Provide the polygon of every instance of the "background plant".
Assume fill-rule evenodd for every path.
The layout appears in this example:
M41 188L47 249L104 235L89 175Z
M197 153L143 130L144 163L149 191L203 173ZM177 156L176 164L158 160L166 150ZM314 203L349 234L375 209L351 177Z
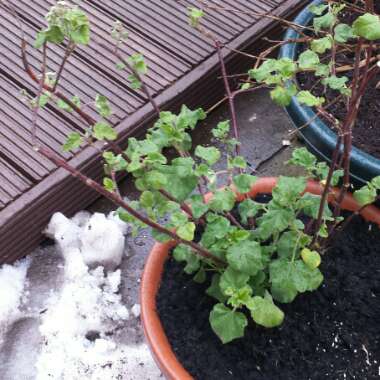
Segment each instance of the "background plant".
M204 9L189 8L189 23L213 42L219 59L231 117L217 125L212 131L214 138L225 145L228 153L225 171L215 169L222 159L221 151L213 146L192 146L191 132L207 115L202 109L191 110L184 105L178 114L160 108L143 81L148 67L140 51L124 58L118 48L128 41L128 34L120 23L116 23L111 33L114 43L106 45L117 59L117 69L126 71L132 87L144 94L157 114L157 121L143 139L130 138L126 149L117 146L117 129L108 121L113 110L107 98L99 93L93 101L99 116L96 120L84 110L78 97L68 98L57 89L67 61L78 45L87 45L90 40L90 24L86 14L78 8L59 1L46 16L48 26L37 35L35 46L42 54L41 70L38 76L30 67L24 38L21 49L25 70L38 86L37 96L29 101L33 110L32 140L34 149L102 195L112 200L119 208L120 218L133 225L135 234L142 227L151 226L154 238L161 242L173 240L177 243L172 256L184 264L184 271L198 282L212 281L206 293L218 300L210 314L211 327L224 343L242 336L250 318L258 324L268 328L280 325L285 315L276 303L290 303L298 294L317 289L324 279L319 267L326 242L342 221L340 214L341 204L349 186L349 158L352 138L351 134L361 97L370 79L379 69L370 56L380 19L371 13L373 3L367 2L367 12L350 27L338 23L338 16L346 4L333 2L312 9L316 16L312 30L313 36L306 35L299 26L281 19L288 26L298 28L303 35L302 40L310 46L295 62L285 59L278 60L265 57L274 50L269 49L258 57L247 81L237 90L232 90L224 59L224 45L211 33L202 27L202 18L209 6L203 1ZM294 151L290 164L302 165L307 175L298 177L280 177L269 202L262 203L247 196L257 178L251 172L244 157L240 155L239 131L234 103L237 95L264 87L272 87L271 98L279 104L286 105L294 95L303 103L316 107L320 113L329 115L329 119L340 132L332 164L319 163L305 148ZM87 133L72 132L63 147L65 151L75 150L86 144L93 146L102 156L105 166L104 182L100 185L38 141L38 113L49 101L68 112L76 112L87 124ZM300 91L290 82L300 70L314 70L328 86L337 90L347 101L347 118L340 122L328 114L324 100L306 91ZM334 51L339 44L357 38L353 82L337 76L333 54L329 64L321 64L319 55L328 50ZM128 173L141 193L137 201L127 201L120 192L116 179L119 173ZM58 73L49 73L47 66L47 44L64 44L65 52ZM376 199L380 182L378 177L354 195L363 207ZM304 192L309 179L317 179L325 189L322 197ZM332 186L336 185L343 175L343 185L330 210L326 202ZM170 159L164 154L169 147L177 152L176 157ZM228 185L218 189L218 178L225 176ZM361 58L364 51L366 55L364 66ZM205 193L212 193L207 203ZM278 46L288 41L273 44Z

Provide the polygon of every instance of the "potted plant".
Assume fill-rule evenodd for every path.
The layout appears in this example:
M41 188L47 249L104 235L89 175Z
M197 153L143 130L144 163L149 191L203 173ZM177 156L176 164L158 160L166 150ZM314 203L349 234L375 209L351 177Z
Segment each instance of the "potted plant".
M313 88L313 93L327 98L324 107L333 117L340 118L344 115L347 101L347 97L344 93L346 85L352 84L355 52L361 56L361 64L367 62L377 62L379 53L377 41L380 37L380 26L377 15L380 10L378 2L373 2L374 12L366 12L365 8L359 4L350 4L327 2L320 0L315 0L299 14L294 23L304 27L304 31L294 28L289 28L283 41L292 41L281 46L280 58L286 58L293 61L304 60L307 55L315 61L305 63L309 72L296 75L292 80L297 86L308 90ZM380 174L380 157L376 148L377 140L375 129L377 119L376 114L377 110L372 103L376 103L377 89L380 78L377 74L369 82L369 90L364 96L359 112L358 121L356 127L353 131L354 137L354 146L351 156L351 174L357 183L365 183ZM330 161L337 141L337 131L318 109L315 104L302 102L295 95L286 108L295 126L306 143L318 156L325 160ZM355 49L360 45L370 44L371 48L366 49ZM336 78L335 82L328 78ZM304 33L307 32L306 41ZM330 65L331 70L325 66Z
M30 102L34 115L31 129L33 148L95 191L117 204L120 218L132 224L135 232L143 227L151 227L153 236L158 242L152 251L143 277L141 295L144 328L156 359L166 376L171 379L184 379L192 377L177 360L176 355L183 357L176 346L174 354L157 313L156 296L160 281L165 288L165 278L173 279L174 288L160 298L166 302L173 295L186 304L185 289L201 289L201 294L190 308L185 309L171 305L168 312L168 321L176 309L179 316L169 327L175 327L180 320L194 321L198 315L184 315L193 309L201 312L209 323L201 323L199 335L186 341L191 346L184 351L187 359L194 362L199 359L194 357L206 335L216 344L201 353L211 369L214 358L207 355L210 351L222 352L223 347L233 347L236 342L248 342L248 350L238 351L238 357L252 350L260 341L257 336L276 338L282 330L296 336L296 330L278 327L291 318L297 318L299 312L293 313L290 305L293 301L298 307L312 297L308 293L322 288L324 275L320 269L323 254L326 262L334 261L334 256L325 254L328 248L335 249L333 240L353 222L359 238L353 241L363 242L371 235L364 219L356 218L360 214L369 221L380 225L380 211L371 205L378 197L380 178L376 177L350 196L350 157L353 126L364 87L378 67L368 64L355 76L354 85L344 91L349 100L346 118L338 125L343 134L335 148L331 165L319 163L313 155L303 148L294 151L289 164L301 166L306 175L296 177L260 178L250 172L245 158L240 155L239 129L235 109L235 96L266 85L274 86L270 94L277 103L288 103L297 90L285 84L294 74L299 65L287 59L259 61L249 75L250 79L237 90L232 90L222 52L223 47L216 37L201 26L204 10L193 8L189 9L190 23L213 42L219 58L231 118L216 125L212 132L215 139L226 146L227 155L224 170L214 168L223 161L221 151L215 146L192 146L191 132L206 115L202 109L191 110L184 105L178 115L160 108L143 82L147 66L141 53L124 58L119 52L119 46L126 40L126 32L120 23L116 23L112 35L115 41L112 51L119 60L118 67L127 71L133 87L142 91L157 112L157 121L143 139L130 138L126 150L115 144L117 132L107 120L113 111L105 96L98 95L94 101L100 118L95 121L80 105L80 99L69 99L57 89L68 58L77 45L89 43L90 25L85 13L65 2L59 2L47 15L48 26L38 34L35 45L42 53L40 76L30 67L24 41L22 55L26 71L38 85L38 95ZM97 183L38 141L38 114L49 101L71 112L75 112L89 124L86 134L71 133L63 147L65 151L75 150L85 143L93 145L102 155L105 167L103 183ZM58 73L47 75L47 44L65 44L66 52ZM127 201L120 192L116 179L120 173L127 173L141 193L139 200ZM298 97L323 109L323 100L304 90ZM251 378L258 372L257 353L239 366L254 365L249 370ZM218 372L202 378L237 376L227 368L223 376ZM163 272L164 263L170 257L169 263L177 275L170 277L170 271ZM285 368L270 366L277 378ZM366 247L371 250L377 243L377 234ZM310 372L315 364L302 361L303 366ZM170 159L164 154L168 148L177 153ZM368 361L373 361L365 341L364 345ZM368 277L376 272L365 263ZM214 361L222 368L225 357ZM318 305L307 308L312 312L318 311ZM291 349L285 339L285 353ZM288 379L296 372L285 372ZM359 265L352 259L350 268ZM350 240L353 250L360 249ZM225 184L222 188L218 185L222 179ZM198 308L206 300L207 306ZM366 322L368 311L362 316ZM341 179L341 187L335 187Z

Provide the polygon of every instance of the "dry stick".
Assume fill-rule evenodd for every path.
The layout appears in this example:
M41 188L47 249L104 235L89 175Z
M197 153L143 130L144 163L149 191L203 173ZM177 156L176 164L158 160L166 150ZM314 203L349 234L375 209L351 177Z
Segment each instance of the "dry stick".
M120 207L126 210L132 216L148 226L159 232L167 235L178 243L185 245L193 249L199 255L206 259L209 259L220 265L225 265L224 261L214 255L206 249L193 241L188 241L181 238L174 232L149 219L134 209L117 194L107 190L95 181L85 175L62 159L55 153L49 149L43 146L37 146L33 148L47 158L59 167L64 169L87 186L113 202Z
M54 93L55 92L60 80L64 70L64 68L70 56L73 52L75 48L75 44L71 42L70 41L66 48L64 57L59 68L54 85L52 89L52 93Z
M228 76L225 64L223 55L221 49L221 45L219 41L215 38L214 42L217 52L220 64L225 88L228 100L230 112L231 120L233 128L235 138L239 141L239 132L237 119L235 106L233 93L232 93L228 79ZM236 155L240 155L240 146L237 144L235 147Z

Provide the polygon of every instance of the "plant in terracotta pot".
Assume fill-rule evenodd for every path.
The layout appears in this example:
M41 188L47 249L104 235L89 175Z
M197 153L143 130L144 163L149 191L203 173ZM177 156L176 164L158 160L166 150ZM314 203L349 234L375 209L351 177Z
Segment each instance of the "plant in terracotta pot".
M37 76L29 64L24 41L21 48L26 71L38 86L38 95L30 101L33 110L32 141L35 150L117 205L120 218L134 226L134 231L151 226L153 236L158 242L153 251L143 283L143 313L149 340L155 345L162 337L165 347L154 346L153 350L168 378L184 379L190 376L174 359L154 309L154 300L163 263L169 256L178 263L185 279L192 278L195 286L200 286L211 304L205 310L209 324L202 327L226 346L261 328L273 335L292 313L287 305L298 299L300 295L319 289L325 279L320 267L322 259L333 238L361 212L369 221L380 223L379 213L371 204L376 200L380 179L376 178L354 193L355 200L348 193L350 186L349 174L352 131L360 101L369 79L379 68L367 59L362 71L360 57L355 61L356 75L350 88L344 82L339 88L347 100L347 114L343 121L335 124L341 133L331 165L321 163L304 148L295 150L289 163L303 167L305 175L296 177L283 176L276 179L261 179L247 166L247 159L240 155L239 129L235 107L235 96L266 85L272 87L271 96L277 103L285 105L296 92L295 88L286 84L298 70L301 64L285 59L260 61L248 75L257 82L249 80L238 90L232 90L222 52L223 47L216 37L202 27L203 10L190 8L190 23L213 41L219 57L231 118L221 122L212 130L213 138L227 151L226 158L216 146L193 146L191 134L207 115L202 109L191 110L184 105L178 114L162 109L151 95L143 79L148 69L142 54L136 53L127 58L120 55L119 46L126 42L127 35L121 23L116 23L112 35L115 44L110 49L118 59L118 69L125 70L135 90L141 90L157 114L157 120L143 139L129 138L127 148L117 146L117 131L108 120L112 113L112 107L107 99L100 94L93 100L99 117L94 119L81 104L81 99L67 97L57 89L67 61L78 45L88 44L90 36L90 24L85 12L64 2L58 2L47 16L48 26L38 34L35 45L42 53L41 71ZM63 151L73 151L88 143L101 154L105 169L103 183L96 182L38 141L38 115L50 101L68 112L75 112L87 122L88 128L84 135L77 132L69 134ZM66 50L58 73L47 75L48 44L64 44ZM120 192L116 178L126 173L141 193L138 200L129 201ZM307 91L297 93L300 99L326 113L323 99ZM305 70L316 53L309 50ZM157 279L150 288L150 275ZM342 209L350 210L351 214L343 216ZM171 293L181 296L180 287ZM366 45L362 40L360 48L371 49ZM266 198L258 197L259 193L267 193ZM342 180L341 188L333 188Z

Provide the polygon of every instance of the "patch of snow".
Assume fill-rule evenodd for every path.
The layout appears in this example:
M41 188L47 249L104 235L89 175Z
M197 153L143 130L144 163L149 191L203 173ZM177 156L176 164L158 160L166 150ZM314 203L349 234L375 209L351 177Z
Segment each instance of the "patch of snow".
M102 266L109 270L113 270L119 266L121 262L124 250L125 238L118 224L113 220L106 219L105 214L95 213L89 220L84 227L81 237L82 244L81 249L85 263L90 267Z
M140 316L141 312L141 306L138 304L136 304L132 307L131 311L135 318L138 318Z
M5 333L7 327L20 313L19 308L24 301L27 294L25 290L27 286L26 276L30 263L30 259L23 259L11 266L6 264L0 267L0 343L2 342L4 333Z

